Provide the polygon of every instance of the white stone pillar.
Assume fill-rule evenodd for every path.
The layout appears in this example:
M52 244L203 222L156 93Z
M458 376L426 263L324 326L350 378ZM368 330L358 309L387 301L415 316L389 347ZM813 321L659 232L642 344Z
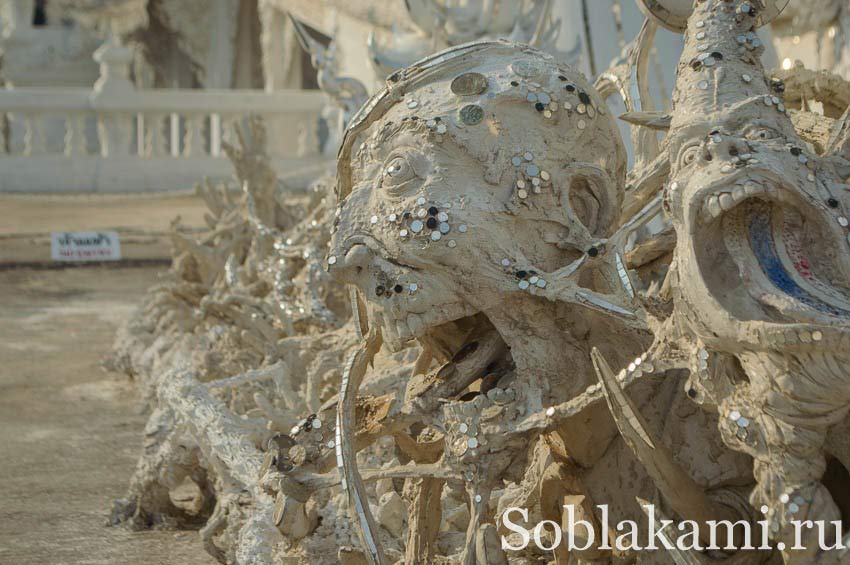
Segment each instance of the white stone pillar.
M265 89L271 91L286 89L302 89L301 49L297 41L293 27L285 12L267 0L260 0L259 7L261 14L260 20L262 28L261 33L262 58Z
M134 87L129 78L130 66L134 56L130 49L122 45L113 35L94 52L93 58L100 65L100 75L94 86L95 92L99 93L112 92L116 93L132 91Z
M32 29L32 22L34 10L34 0L6 0L5 6L0 6L5 8L2 14L3 33L2 33L4 40L27 35Z
M134 94L135 88L129 78L130 65L133 59L132 51L120 43L113 35L94 52L94 59L100 66L100 76L94 86L92 101L97 117L100 154L104 157L129 155L132 145L135 116L127 110L128 99Z

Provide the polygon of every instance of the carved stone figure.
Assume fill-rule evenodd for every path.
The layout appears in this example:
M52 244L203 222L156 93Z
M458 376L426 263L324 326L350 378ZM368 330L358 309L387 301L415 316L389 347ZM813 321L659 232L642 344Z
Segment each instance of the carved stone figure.
M449 48L390 75L383 89L354 113L360 90L334 81L347 125L338 156L336 213L319 188L295 195L283 189L259 148L265 139L256 123L249 143L228 149L246 193L236 202L226 191L206 190L211 232L199 239L178 236L173 280L152 295L143 333L150 342L131 351L135 368L154 358L158 404L130 496L114 517L140 524L162 519L207 520L201 534L207 551L224 561L270 563L274 557L319 563L505 563L514 560L584 563L832 563L847 560L847 550L818 554L818 530L803 531L804 551L794 551L792 520L839 520L850 508L844 489L850 467L850 358L850 199L843 181L850 173L847 99L832 97L829 117L788 109L784 82L764 72L756 29L776 15L786 0L642 0L658 23L687 34L671 112L655 112L648 99L647 68L656 22L648 21L625 57L598 79L604 94L622 93L636 146L635 168L627 173L624 146L603 96L575 71L534 48L505 41L480 41ZM507 507L530 508L529 526L544 518L562 523L566 503L599 529L598 504L607 504L612 517L645 523L639 500L653 501L663 514L704 525L711 520L766 522L778 550L647 553L601 549L599 538L584 551L527 549L507 556L501 547L500 519ZM800 74L789 79L789 97L795 104L811 91L850 93L843 82ZM341 298L343 282L353 288L350 310ZM222 380L222 360L242 374ZM322 65L327 53L303 37ZM195 484L194 497L183 495L188 480ZM741 541L731 532L720 543Z
M330 273L355 286L368 304L360 313L371 336L361 358L345 369L337 421L340 426L346 404L381 339L393 350L414 338L424 348L402 402L389 402L382 423L357 420L356 430L370 429L370 437L393 433L401 443L436 442L442 473L424 463L419 470L425 480L412 500L408 546L408 557L434 554L436 533L425 499L438 497L446 478L465 483L470 513L462 562L504 563L492 523L491 493L513 484L519 494L503 495L498 507L538 505L543 515L560 521L564 501L578 500L588 520L598 520L592 505L605 502L620 516L639 517L635 496L653 497L652 483L620 440L604 408L600 386L593 383L589 352L595 346L626 369L620 378L628 383L655 370L646 356L633 358L649 336L632 300L635 292L619 251L622 239L648 218L643 213L618 231L626 160L621 141L604 103L583 77L537 50L504 42L477 42L442 52L390 77L387 84L352 121L340 152L337 193L341 203L328 262ZM677 436L678 458L699 479L694 494L709 509L717 504L698 495L707 486L726 493L725 504L747 507L742 498L725 487L746 481L745 460L723 451L704 414L685 415L669 405L688 402L673 380L634 386L639 404L676 430L687 424L701 437L699 453L691 451ZM352 456L342 451L335 457L371 562L384 562L380 541ZM291 468L286 479L304 485L316 479ZM722 474L704 457L707 451L729 473L720 484L711 481ZM581 558L609 560L596 543ZM335 441L346 449L361 442L341 432ZM402 442L411 421L427 429ZM558 563L567 563L571 555L562 548L556 552ZM409 477L415 467L386 471ZM626 458L629 472L612 472Z
M337 76L337 71L335 63L335 54L336 46L333 41L330 46L325 47L311 36L302 23L290 16L290 21L301 46L311 57L311 62L317 72L318 85L329 98L332 104L324 110L324 116L330 126L329 137L325 144L325 152L335 153L338 149L343 131L351 118L364 103L368 97L368 92L362 82L354 78Z
M749 497L754 508L765 511L786 563L813 563L818 546L816 529L802 533L807 551L789 551L795 542L791 520L840 520L840 511L828 488L821 481L833 456L847 469L847 450L830 450L826 440L831 428L843 422L850 407L850 331L850 259L848 234L850 199L828 156L815 155L796 133L782 99L782 83L769 81L760 62L761 48L753 30L762 2L697 1L689 22L674 100L675 106L668 138L671 178L665 192L665 203L678 237L670 284L675 307L660 339L677 339L682 349L690 352L692 394L697 402L718 407L721 433L728 446L752 456L756 487ZM819 557L822 564L842 559L840 551ZM840 543L828 527L826 539Z

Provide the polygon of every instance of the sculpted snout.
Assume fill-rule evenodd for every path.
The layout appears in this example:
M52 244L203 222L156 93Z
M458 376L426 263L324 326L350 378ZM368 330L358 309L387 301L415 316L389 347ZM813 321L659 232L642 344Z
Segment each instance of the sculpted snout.
M368 219L373 215L370 207L369 198L370 191L364 188L351 193L338 209L328 256L328 265L331 276L338 281L349 284L357 284L359 275L367 271L367 267L374 258L373 251L363 244L365 240L373 237L371 224Z
M752 153L745 140L730 135L713 134L703 145L700 157L703 163L718 162L725 162L736 163L740 161L742 157Z
M372 251L365 245L361 243L354 243L349 245L332 245L329 260L329 266L330 272L334 279L343 283L356 285L362 288L368 275L368 268L374 258Z

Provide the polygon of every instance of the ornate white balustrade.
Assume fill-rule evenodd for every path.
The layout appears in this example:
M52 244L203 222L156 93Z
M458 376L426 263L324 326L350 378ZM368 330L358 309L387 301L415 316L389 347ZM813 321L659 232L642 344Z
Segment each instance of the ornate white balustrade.
M0 90L0 192L106 192L176 190L190 188L203 177L229 178L233 172L222 150L222 141L234 138L238 124L254 113L263 118L268 132L270 152L280 173L320 163L318 132L319 118L325 100L318 91L187 90L137 90L127 79L128 50L119 46L106 44L95 56L101 66L101 77L92 89L42 87Z

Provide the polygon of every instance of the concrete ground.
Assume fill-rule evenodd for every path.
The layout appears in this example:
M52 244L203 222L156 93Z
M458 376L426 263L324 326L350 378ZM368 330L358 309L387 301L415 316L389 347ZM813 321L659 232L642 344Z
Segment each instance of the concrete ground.
M197 533L166 531L133 532L105 526L113 500L124 495L138 455L146 416L141 413L133 387L123 375L105 373L98 363L109 352L117 326L129 316L147 288L157 282L157 268L86 267L77 269L47 270L15 269L0 270L0 563L21 565L32 564L145 564L211 564L215 561L203 551ZM8 229L9 214L0 219L0 232ZM112 213L105 207L101 220L107 221Z

